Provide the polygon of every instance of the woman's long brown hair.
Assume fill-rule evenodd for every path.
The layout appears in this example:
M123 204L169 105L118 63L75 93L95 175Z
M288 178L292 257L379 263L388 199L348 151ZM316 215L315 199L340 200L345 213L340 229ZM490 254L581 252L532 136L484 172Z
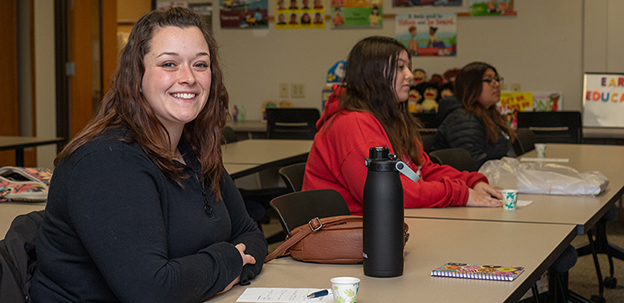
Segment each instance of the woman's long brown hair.
M498 74L495 68L487 63L479 62L473 62L463 67L457 75L455 82L455 95L462 100L462 102L467 111L475 114L484 122L486 130L486 138L490 144L494 144L498 139L498 135L497 126L509 135L512 144L515 139L515 133L512 129L508 127L500 112L493 106L487 109L478 101L483 89L483 76L488 69L492 69L497 76Z
M370 113L381 123L389 138L395 153L399 158L407 154L416 165L422 164L419 156L421 151L419 130L420 126L419 122L407 111L406 102L399 102L398 98L394 90L395 85L398 59L403 50L410 56L405 46L393 38L378 36L372 36L364 39L357 43L348 55L344 79L345 87L340 103L339 110L365 111Z
M111 87L104 97L98 112L91 122L74 138L64 147L55 160L55 166L63 159L67 159L75 150L106 130L114 128L122 128L130 131L130 142L137 142L149 156L157 167L178 183L187 176L183 175L182 168L176 167L173 162L173 156L169 134L162 123L157 118L148 102L141 92L141 84L145 69L143 59L150 49L151 40L156 30L170 26L185 28L196 27L200 29L209 47L212 78L208 100L196 119L186 124L182 136L184 141L191 149L201 164L201 181L209 180L211 192L216 199L221 199L220 183L223 177L221 150L222 130L226 123L228 103L228 95L223 82L222 72L218 63L217 45L201 17L189 9L179 8L172 8L165 11L153 11L142 17L133 28L127 42L118 60L118 65L112 77Z

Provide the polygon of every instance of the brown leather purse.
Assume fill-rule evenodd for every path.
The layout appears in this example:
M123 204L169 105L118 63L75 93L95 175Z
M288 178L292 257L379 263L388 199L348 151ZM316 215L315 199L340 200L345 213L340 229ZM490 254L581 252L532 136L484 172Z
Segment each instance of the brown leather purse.
M344 264L354 264L363 262L363 253L362 216L350 216L336 216L319 219L318 217L311 220L305 225L300 226L294 229L284 243L282 244L266 257L265 263L278 257L289 254L295 259L306 262ZM408 225L404 222L404 244L409 239Z

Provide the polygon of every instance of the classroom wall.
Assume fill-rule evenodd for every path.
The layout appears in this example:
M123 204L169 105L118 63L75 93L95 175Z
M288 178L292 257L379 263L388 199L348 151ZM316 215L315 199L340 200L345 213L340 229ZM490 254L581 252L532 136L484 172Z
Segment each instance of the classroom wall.
M581 110L582 76L584 71L605 72L624 72L624 59L620 50L624 48L621 30L624 26L624 19L618 17L624 14L624 0L524 0L515 2L518 17L458 17L458 56L449 58L414 58L413 67L422 67L431 74L443 72L451 67L460 67L472 61L481 60L493 64L505 79L506 85L518 82L523 90L564 90L564 110ZM220 54L232 105L245 106L248 119L260 119L260 105L267 100L279 100L279 83L305 83L306 98L298 99L288 98L296 106L321 108L321 91L327 71L336 61L345 59L351 47L360 39L372 35L394 36L394 18L384 19L384 29L333 30L329 29L275 30L273 21L269 23L269 30L232 30L219 28L218 1L214 0L213 28L220 47ZM35 0L35 65L37 72L35 86L37 136L55 136L54 69L53 33L54 23L53 0ZM465 0L464 8L447 8L393 9L390 0L384 0L385 15L399 12L466 11L469 0ZM38 165L49 167L55 155L54 146L38 148ZM269 10L274 9L274 1L269 0ZM211 0L192 0L188 2L205 2Z
M55 75L54 20L54 2L47 0L34 0L34 33L35 69L36 73L35 78L35 97L36 135L42 137L56 137L56 98ZM41 167L54 168L53 161L56 156L56 145L48 145L37 147L37 166Z
M430 74L441 73L450 68L459 67L473 61L484 61L492 64L505 79L506 84L519 83L523 91L559 90L564 92L564 110L581 110L583 59L583 0L524 0L515 2L518 17L458 17L458 57L436 58L417 57L413 59L412 68L421 67ZM361 29L341 30L321 29L291 30L275 30L272 21L269 30L250 30L220 29L218 13L214 14L216 40L221 44L221 57L231 105L245 106L248 119L260 119L261 105L265 100L279 100L279 83L305 83L306 98L300 99L289 98L296 106L321 107L321 93L327 71L336 61L345 59L352 46L362 38L372 35L394 36L394 18L383 19L383 29ZM467 12L470 1L466 0L463 8L439 8L393 9L390 0L384 0L384 14L408 12L459 11ZM269 10L274 9L274 1L270 1Z

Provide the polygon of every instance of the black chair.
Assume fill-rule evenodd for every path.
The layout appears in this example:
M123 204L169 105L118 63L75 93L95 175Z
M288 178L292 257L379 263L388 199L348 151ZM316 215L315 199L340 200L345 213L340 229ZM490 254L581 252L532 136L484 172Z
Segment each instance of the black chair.
M424 129L437 129L440 125L441 124L437 117L437 113L413 113L412 115L420 120L423 125Z
M429 154L430 158L436 163L450 166L460 171L467 171L472 172L477 171L475 164L469 152L462 148L451 148L447 149L443 149L434 151Z
M582 120L580 112L572 111L553 111L549 112L518 112L517 117L517 128L528 128L533 131L539 143L582 143Z
M424 133L422 134L421 135L421 142L423 147L423 151L429 154L434 143L435 135L434 133Z
M519 156L528 152L534 149L534 144L536 143L537 139L534 133L528 128L519 128L515 130L516 135L516 139L513 144L513 148L516 155Z
M236 142L238 141L238 137L236 135L234 131L231 127L227 126L225 126L222 132L224 142L221 143L227 143Z
M306 164L306 162L300 162L302 163L297 163L287 166L280 168L278 172L284 181L287 186L294 192L301 191Z
M306 224L312 219L317 217L322 218L341 215L351 215L350 211L342 195L333 189L319 189L317 190L301 191L287 194L274 199L269 203L277 212L285 234L289 235L292 230L297 227Z
M290 192L289 188L283 187L276 187L274 188L249 189L238 188L244 201L246 209L251 218L255 221L258 227L262 230L262 222L268 223L269 217L266 215L267 211L272 209L269 204L272 199L279 196ZM222 130L223 138L223 143L237 142L238 138L231 127L227 126ZM277 239L281 238L281 232L279 236L272 236L266 239L270 243L275 243Z
M266 108L267 124L267 139L305 139L312 140L317 132L316 123L320 118L319 110L315 108Z

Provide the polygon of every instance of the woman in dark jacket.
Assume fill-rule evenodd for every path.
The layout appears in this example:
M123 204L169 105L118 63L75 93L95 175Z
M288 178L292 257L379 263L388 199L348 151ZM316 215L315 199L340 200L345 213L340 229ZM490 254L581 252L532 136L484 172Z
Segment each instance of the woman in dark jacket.
M500 100L500 86L502 80L493 66L480 62L474 62L463 67L456 77L455 86L455 96L446 97L439 102L438 117L442 122L438 129L432 150L451 148L464 148L471 154L477 169L486 161L492 159L499 159L507 155L513 156L511 145L515 138L513 130L509 128L495 106Z

